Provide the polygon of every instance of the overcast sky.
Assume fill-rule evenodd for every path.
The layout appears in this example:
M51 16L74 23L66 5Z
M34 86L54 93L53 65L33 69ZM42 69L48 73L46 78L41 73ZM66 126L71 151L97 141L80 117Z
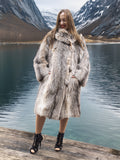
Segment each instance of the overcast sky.
M85 4L85 2L89 1L87 0L65 0L67 1L63 0L33 0L37 3L36 4L40 10L53 9L61 9L59 10L64 9L69 9L74 11L78 11L81 7L81 6Z

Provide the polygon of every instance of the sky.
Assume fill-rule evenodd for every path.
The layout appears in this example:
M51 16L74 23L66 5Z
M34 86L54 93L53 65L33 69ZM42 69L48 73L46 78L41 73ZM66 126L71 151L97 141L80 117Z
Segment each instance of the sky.
M67 1L63 0L58 0L60 1L56 0L34 0L37 6L40 10L55 9L61 9L59 10L64 9L68 9L72 11L78 11L82 6L83 5L89 0L65 0Z

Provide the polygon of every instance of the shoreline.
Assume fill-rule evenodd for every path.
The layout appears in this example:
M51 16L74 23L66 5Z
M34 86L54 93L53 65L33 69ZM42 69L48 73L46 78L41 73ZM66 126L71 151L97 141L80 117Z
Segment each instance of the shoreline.
M103 40L99 39L93 39L85 38L86 43L90 43L90 44L94 43L98 43L109 44L120 44L120 40L116 40L115 38L115 40L111 39L106 40L108 39Z
M15 45L20 45L23 44L21 45L26 44L24 45L29 44L27 45L32 44L40 44L42 42L40 41L29 41L27 42L0 42L0 45L8 45L6 44Z
M120 40L116 41L118 40L111 40L113 39L107 40L101 40L95 39L97 40L93 39L85 38L86 43L89 44L120 44ZM22 42L19 41L17 42L0 42L0 45L9 45L7 44L14 45L22 45L20 44L25 45L39 44L43 41L25 41L27 42L21 41Z

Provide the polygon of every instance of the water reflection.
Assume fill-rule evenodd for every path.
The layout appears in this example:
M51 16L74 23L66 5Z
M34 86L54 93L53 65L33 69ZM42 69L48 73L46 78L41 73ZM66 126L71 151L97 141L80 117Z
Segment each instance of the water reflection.
M38 45L2 45L4 46L0 46L0 112L5 111L9 112L12 111L15 106L14 105L19 97L24 93L30 89L34 84L35 87L35 78L32 65L33 58L35 55L38 48Z
M107 106L106 108L114 110L120 113L120 98L119 100L120 94L120 65L119 60L120 62L120 56L119 52L120 48L120 45L116 44L108 44L104 45L88 45L88 47L90 55L91 67L91 71L89 81L90 86L91 90L90 92L94 92L95 94L93 98L93 94L90 98L91 98L99 103L103 103L104 107ZM90 95L92 94L87 93Z

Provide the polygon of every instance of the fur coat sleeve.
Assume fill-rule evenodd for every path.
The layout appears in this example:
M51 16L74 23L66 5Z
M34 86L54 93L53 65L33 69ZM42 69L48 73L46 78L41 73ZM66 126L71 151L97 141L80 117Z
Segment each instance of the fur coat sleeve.
M33 61L34 70L35 70L36 79L39 81L43 80L45 76L49 73L48 56L49 50L49 43L47 42L48 40L46 42L45 38L44 38L40 46L40 48L39 48L37 53Z
M83 49L81 50L82 54L82 59L81 57L79 62L78 62L75 74L75 76L79 81L81 85L81 86L85 86L87 82L89 73L90 71L90 69L89 56L88 52L84 37L81 35L82 41L83 41L84 51Z

